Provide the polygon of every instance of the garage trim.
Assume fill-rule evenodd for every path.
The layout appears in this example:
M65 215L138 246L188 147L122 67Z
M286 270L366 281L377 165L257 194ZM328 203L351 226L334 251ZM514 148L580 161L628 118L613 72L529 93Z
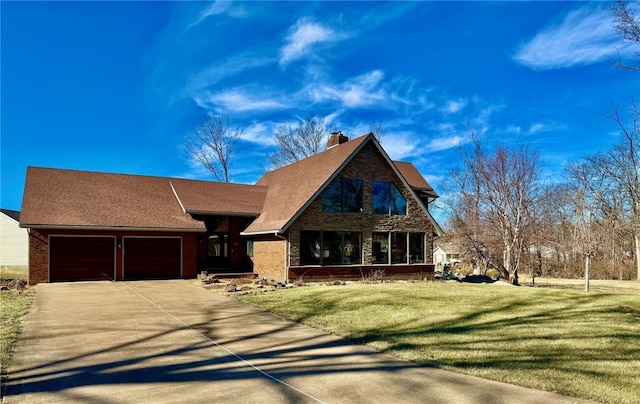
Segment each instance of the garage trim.
M109 238L113 239L113 272L111 280L114 281L116 278L116 268L117 262L116 258L117 252L117 237L113 235L95 235L73 234L49 234L47 238L48 245L47 246L48 254L47 261L48 269L47 274L48 278L47 282L52 282L51 279L52 278L51 273L52 270L51 265L51 257L52 253L51 244L51 239L54 238Z
M126 239L177 239L180 241L179 266L179 278L183 278L183 256L184 242L183 237L179 236L123 236L121 244L122 270L122 278L127 280L126 271L126 262L125 258L126 250Z

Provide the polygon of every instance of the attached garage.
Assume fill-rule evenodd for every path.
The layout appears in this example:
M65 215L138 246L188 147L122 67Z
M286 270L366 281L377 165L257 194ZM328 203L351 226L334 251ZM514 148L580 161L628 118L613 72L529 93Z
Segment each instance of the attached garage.
M162 279L177 278L181 278L182 274L182 238L178 237L123 237L124 276L124 280Z
M115 275L115 237L105 236L90 237L84 236L51 236L49 242L49 258L50 282L63 281L80 281L113 280Z

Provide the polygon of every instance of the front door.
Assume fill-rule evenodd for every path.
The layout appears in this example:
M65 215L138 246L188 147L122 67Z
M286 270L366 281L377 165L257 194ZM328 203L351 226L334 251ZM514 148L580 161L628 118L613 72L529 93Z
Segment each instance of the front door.
M230 267L229 252L229 233L215 233L208 236L207 264L207 269L226 269Z

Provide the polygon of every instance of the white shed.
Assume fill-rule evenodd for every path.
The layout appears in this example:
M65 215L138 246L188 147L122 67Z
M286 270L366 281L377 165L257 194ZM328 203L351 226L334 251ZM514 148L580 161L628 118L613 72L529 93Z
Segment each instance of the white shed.
M25 278L28 273L28 234L27 229L19 227L19 218L20 212L6 209L0 209L0 272L6 276L12 274L24 274Z

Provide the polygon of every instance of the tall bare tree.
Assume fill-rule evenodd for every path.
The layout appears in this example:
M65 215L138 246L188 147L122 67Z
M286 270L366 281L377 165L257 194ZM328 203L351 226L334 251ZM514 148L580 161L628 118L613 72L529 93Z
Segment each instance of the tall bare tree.
M328 131L325 127L323 121L314 115L309 115L296 126L292 126L287 124L280 124L275 127L274 138L277 150L269 154L267 158L270 168L277 168L301 160L324 150L328 136Z
M234 155L236 143L241 134L240 130L231 126L228 117L220 115L204 116L200 122L193 130L192 135L185 140L185 147L191 159L199 163L213 174L217 181L222 182L230 182L230 172L231 162Z
M377 120L373 120L369 122L369 132L373 134L379 143L382 143L385 133L385 127L383 123L381 121Z
M640 19L636 17L634 10L631 8L625 0L619 0L615 5L611 7L611 12L613 13L615 21L614 29L623 39L623 43L640 44ZM613 63L617 67L636 71L640 69L640 51L636 51L634 60L630 63L635 63L635 65L623 61L619 53Z
M452 205L457 212L458 222L472 247L483 260L497 268L503 277L510 278L512 283L518 284L518 272L522 254L528 247L529 239L533 232L536 214L534 208L543 196L544 188L540 178L540 164L537 154L524 147L514 149L499 147L491 154L487 154L482 147L479 138L472 133L473 151L462 154L462 168L452 173L452 178L459 188L456 202Z
M640 281L640 182L638 176L638 171L640 167L640 110L632 99L629 111L628 123L615 107L607 116L616 123L624 137L623 142L617 146L615 152L621 153L615 157L619 159L619 164L624 164L619 171L621 175L616 178L620 179L620 184L628 197L631 205L633 231L634 237L637 280ZM640 70L640 20L635 13L636 8L632 7L624 0L619 0L611 9L615 19L615 30L622 37L624 42L632 44L636 47L635 57L631 63L623 62L619 54L615 63L616 67L637 71ZM635 6L640 3L634 2Z

